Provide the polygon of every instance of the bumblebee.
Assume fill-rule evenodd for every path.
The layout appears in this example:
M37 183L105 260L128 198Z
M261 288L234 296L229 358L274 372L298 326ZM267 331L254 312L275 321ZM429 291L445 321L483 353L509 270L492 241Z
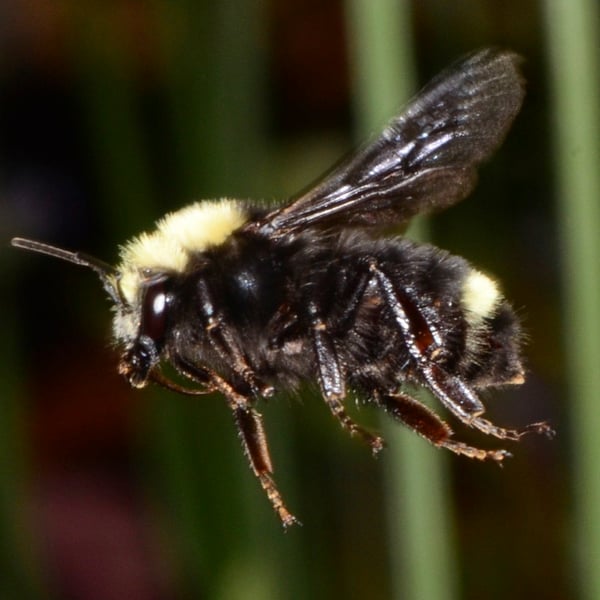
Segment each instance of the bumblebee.
M122 247L117 268L91 257L22 238L12 239L13 246L53 256L95 270L114 305L113 335L122 352L118 369L133 387L141 388L152 382L183 394L198 395L219 392L227 402L252 469L285 527L296 522L276 486L262 418L256 407L259 398L272 396L278 390L296 390L302 381L315 381L329 410L344 429L365 441L376 454L385 446L382 438L356 424L346 412L344 403L350 389L435 445L474 459L502 462L509 454L503 449L483 450L455 440L450 426L429 408L408 394L407 386L423 386L462 423L502 440L518 440L525 432L552 433L544 421L516 429L503 428L484 418L480 389L524 382L521 354L521 326L495 281L474 268L464 259L427 244L418 244L399 236L382 236L382 228L405 225L414 215L448 207L465 197L474 186L477 166L490 156L505 136L522 103L525 89L515 53L488 48L466 57L437 76L387 126L377 138L337 166L309 191L274 209L233 199L200 201L164 217L151 232L141 234ZM183 377L181 382L168 377L162 369L168 362Z

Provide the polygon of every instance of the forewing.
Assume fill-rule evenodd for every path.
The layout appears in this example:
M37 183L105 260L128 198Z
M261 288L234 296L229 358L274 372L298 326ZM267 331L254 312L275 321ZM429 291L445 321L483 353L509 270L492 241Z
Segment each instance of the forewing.
M523 81L518 68L519 57L511 52L487 49L466 57L434 78L383 131L379 137L333 169L320 183L285 206L270 213L260 221L248 226L273 238L307 227L325 228L347 226L364 227L403 224L418 213L444 208L464 198L472 189L476 180L476 167L490 156L504 138L521 105L524 94Z

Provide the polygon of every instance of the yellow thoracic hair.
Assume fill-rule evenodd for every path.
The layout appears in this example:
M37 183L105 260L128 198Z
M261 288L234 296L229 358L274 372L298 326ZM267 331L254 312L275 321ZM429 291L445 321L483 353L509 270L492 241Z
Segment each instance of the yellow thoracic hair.
M230 234L247 220L247 213L238 201L227 199L196 202L164 217L158 222L154 231L143 233L129 241L120 251L121 262L118 268L121 276L120 286L127 299L131 302L135 296L144 270L175 272L183 272L186 268L190 255L195 252L200 252L211 246L219 245L225 241Z

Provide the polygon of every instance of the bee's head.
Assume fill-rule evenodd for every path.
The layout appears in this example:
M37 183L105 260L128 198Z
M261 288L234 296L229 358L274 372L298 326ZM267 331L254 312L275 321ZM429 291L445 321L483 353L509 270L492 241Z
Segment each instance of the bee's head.
M140 280L133 296L129 299L125 298L115 305L115 313L113 319L113 329L114 337L124 349L119 366L119 371L133 387L145 387L152 370L159 362L168 331L169 313L172 303L172 276L161 271L145 272L149 275Z
M47 255L90 268L98 274L105 289L114 303L113 334L116 342L123 350L119 370L133 387L143 387L147 383L153 369L159 362L169 328L169 315L173 300L173 284L176 278L188 271L192 255L196 257L208 247L222 244L231 233L247 220L249 214L237 200L222 200L198 202L166 216L157 223L155 230L135 237L121 248L119 265L114 267L83 253L64 250L39 242L17 238L12 239L13 246Z
M124 350L118 371L124 375L133 387L143 387L147 382L152 368L158 363L166 331L168 307L170 303L169 288L170 278L166 273L142 264L135 270L131 264L126 270L124 261L117 269L98 259L79 252L72 252L36 241L19 238L15 238L10 242L13 246L35 252L44 254L82 266L88 267L97 273L104 287L114 304L114 314L113 329L115 340Z

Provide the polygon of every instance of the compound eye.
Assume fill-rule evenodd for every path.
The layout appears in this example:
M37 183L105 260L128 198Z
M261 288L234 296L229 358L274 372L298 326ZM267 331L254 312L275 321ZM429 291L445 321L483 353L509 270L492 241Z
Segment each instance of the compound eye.
M156 343L161 342L165 334L167 319L167 311L170 298L168 292L169 277L161 276L148 281L144 285L144 295L142 303L140 334L148 337Z

